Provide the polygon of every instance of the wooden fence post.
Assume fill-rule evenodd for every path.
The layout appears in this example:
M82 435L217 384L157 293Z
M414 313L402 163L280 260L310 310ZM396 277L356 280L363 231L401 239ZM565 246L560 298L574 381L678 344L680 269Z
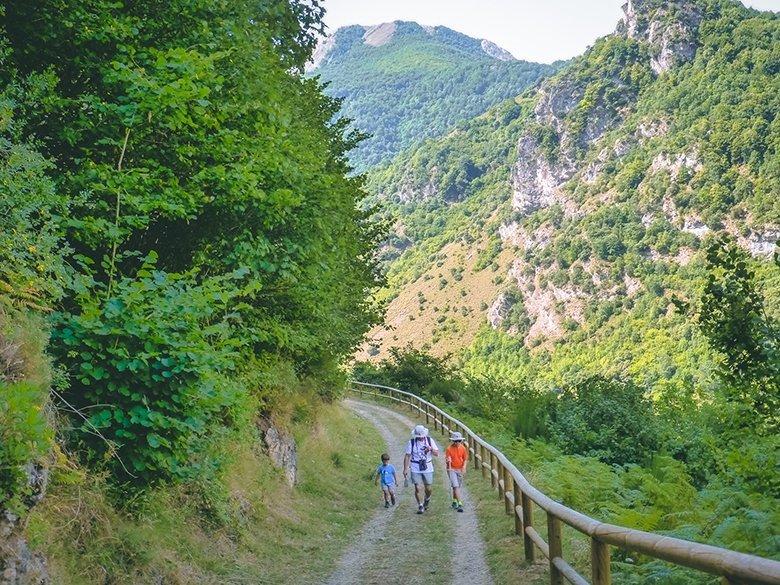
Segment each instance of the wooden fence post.
M591 565L592 585L611 585L610 554L610 549L609 545L591 537Z
M473 456L473 460L475 470L479 470L480 466L480 462L477 456L479 453L479 445L476 441L474 437L470 437L472 447L473 447L474 451Z
M564 585L564 578L562 574L553 562L555 558L562 558L562 545L561 524L560 520L551 513L547 511L547 517L549 554L550 580L551 585Z
M491 484L491 487L495 489L497 486L497 480L496 476L493 472L495 469L496 465L495 461L495 457L492 451L489 451L489 458L490 464L489 468Z
M513 486L514 482L510 472L505 466L503 471L504 479L504 489L505 511L507 515L512 515L514 512L514 505L510 499L509 494L513 494Z
M426 403L425 406L425 416L426 426L428 425L430 421L429 407Z
M513 486L514 504L513 509L514 517L515 535L524 535L523 526L523 520L521 516L517 511L517 507L521 507L522 499L522 494L520 489L518 485L513 480Z
M482 476L484 480L485 479L487 478L487 470L485 466L486 460L485 462L486 456L486 449L484 445L480 445L481 463Z
M524 531L528 528L533 526L533 517L532 500L524 491L521 497L523 517L523 524L524 530L523 534L524 540L524 546L525 558L528 563L532 563L535 559L535 553L534 544L530 536Z
M496 477L496 484L498 495L498 499L500 502L504 500L505 482L504 483L505 470L503 465L500 461L498 457L495 458L497 472Z

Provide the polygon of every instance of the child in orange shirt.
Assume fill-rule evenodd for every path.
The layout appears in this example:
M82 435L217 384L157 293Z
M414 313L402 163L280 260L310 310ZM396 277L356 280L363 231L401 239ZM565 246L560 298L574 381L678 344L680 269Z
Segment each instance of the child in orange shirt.
M461 489L463 485L463 477L466 470L469 454L467 447L463 443L464 439L461 433L457 432L453 432L450 437L451 443L445 451L445 457L449 479L450 479L452 490L452 508L459 512L463 512L463 504L461 498Z

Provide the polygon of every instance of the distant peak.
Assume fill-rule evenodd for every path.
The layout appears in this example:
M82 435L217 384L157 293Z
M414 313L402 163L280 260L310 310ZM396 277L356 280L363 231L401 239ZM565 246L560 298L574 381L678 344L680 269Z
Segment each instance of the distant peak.
M389 22L367 27L363 36L363 40L365 44L375 47L381 46L389 42L395 33L397 26L397 22Z
M482 38L481 44L482 50L488 55L498 60L505 61L515 61L516 59L511 53L492 42Z

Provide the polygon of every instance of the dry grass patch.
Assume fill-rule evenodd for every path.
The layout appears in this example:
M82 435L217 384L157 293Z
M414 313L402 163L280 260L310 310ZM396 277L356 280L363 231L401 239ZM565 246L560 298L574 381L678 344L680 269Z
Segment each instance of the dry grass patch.
M486 306L490 306L506 283L496 281L505 274L513 258L512 250L503 250L496 260L499 269L494 271L489 267L474 272L478 254L479 244L450 243L438 254L442 259L431 265L427 271L415 281L405 285L396 297L389 303L384 324L373 329L368 336L369 342L356 354L356 359L376 361L388 357L390 348L411 345L416 348L429 350L432 354L440 357L450 353L455 353L469 346L479 328L486 320Z

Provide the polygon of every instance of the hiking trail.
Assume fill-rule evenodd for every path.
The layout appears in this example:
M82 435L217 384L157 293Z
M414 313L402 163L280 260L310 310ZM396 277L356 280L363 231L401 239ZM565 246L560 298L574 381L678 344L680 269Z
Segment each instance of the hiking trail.
M336 569L326 581L327 585L400 583L414 585L494 585L485 558L485 546L479 531L478 522L467 488L463 490L464 513L457 513L450 508L450 489L444 463L443 452L448 443L438 435L433 435L441 450L439 457L434 459L435 483L430 509L424 515L417 515L413 485L404 489L402 476L404 451L413 425L420 423L391 409L371 403L349 399L344 401L345 406L375 426L387 445L387 451L402 483L397 490L397 506L384 509L379 486L367 489L366 497L376 497L377 510L341 558ZM370 462L372 470L379 464L378 452L375 461ZM476 475L467 472L467 485L470 476L476 479Z

